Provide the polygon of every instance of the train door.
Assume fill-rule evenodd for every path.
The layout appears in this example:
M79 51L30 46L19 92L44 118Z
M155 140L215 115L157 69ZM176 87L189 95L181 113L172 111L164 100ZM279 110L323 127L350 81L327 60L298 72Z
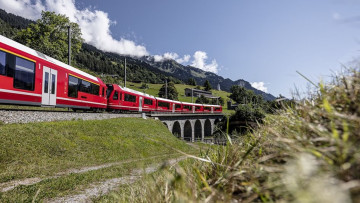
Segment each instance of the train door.
M43 69L43 79L42 98L42 105L48 105L55 106L56 104L56 100L57 80L57 70L52 69L44 66Z
M194 114L195 112L195 106L192 106L192 110Z
M175 103L173 103L172 106L172 113L176 112L175 111Z
M143 97L140 96L139 99L139 112L142 112L143 101Z
M214 107L211 107L211 113L214 113Z

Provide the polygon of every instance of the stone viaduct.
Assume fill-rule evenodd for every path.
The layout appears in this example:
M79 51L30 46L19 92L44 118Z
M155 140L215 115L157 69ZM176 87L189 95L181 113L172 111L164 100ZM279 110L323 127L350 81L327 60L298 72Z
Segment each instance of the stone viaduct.
M179 138L184 140L193 142L196 141L203 141L205 137L212 135L214 131L215 125L218 122L223 118L223 114L176 114L158 113L147 115L156 119L158 119L163 122L172 133Z

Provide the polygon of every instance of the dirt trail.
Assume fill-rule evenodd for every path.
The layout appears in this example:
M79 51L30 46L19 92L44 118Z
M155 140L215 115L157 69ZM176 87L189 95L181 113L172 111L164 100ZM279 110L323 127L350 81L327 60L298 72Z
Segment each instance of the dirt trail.
M164 154L166 155L151 156L153 157L138 159L134 159L117 162L110 163L94 166L85 167L77 169L70 169L63 172L59 172L53 176L42 178L34 177L36 178L29 178L2 183L0 183L0 192L7 192L12 190L18 186L23 185L31 185L36 184L44 180L51 179L53 179L65 176L72 174L78 174L96 170L107 168L119 165L133 162L140 161L148 160L161 157L174 155L176 154Z
M80 194L62 197L44 201L44 202L51 203L73 202L77 202L81 203L90 202L92 198L98 197L116 189L121 185L127 184L131 184L142 177L144 174L148 174L157 171L163 164L157 164L148 167L144 169L135 169L127 176L105 180L105 181L92 184ZM181 158L172 159L166 162L170 165L173 165L178 162L187 158L185 157L179 157Z

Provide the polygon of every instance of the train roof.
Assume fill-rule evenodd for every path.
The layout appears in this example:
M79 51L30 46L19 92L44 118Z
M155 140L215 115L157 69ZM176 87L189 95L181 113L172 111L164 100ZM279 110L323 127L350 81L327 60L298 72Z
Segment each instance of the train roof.
M25 52L39 58L43 58L42 59L57 65L71 71L81 75L89 78L95 81L99 82L98 78L80 70L73 67L55 59L42 53L28 47L24 45L14 41L1 35L0 36L0 42Z
M171 102L175 102L178 103L176 101L172 100L159 97L154 97L158 100L159 100Z
M213 107L221 107L221 105L216 105L204 104L204 106Z
M122 90L136 94L143 96L144 96L155 99L155 97L151 95L138 91L128 88L120 86L121 85L118 85Z

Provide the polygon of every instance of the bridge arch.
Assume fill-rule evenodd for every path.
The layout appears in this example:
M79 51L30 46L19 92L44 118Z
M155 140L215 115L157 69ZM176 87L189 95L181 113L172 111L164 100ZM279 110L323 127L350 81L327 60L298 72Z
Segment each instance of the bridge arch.
M196 119L194 128L195 132L195 139L202 139L202 125L200 120L197 120Z
M175 121L173 126L172 133L174 135L179 138L181 137L181 127L179 122L177 121Z
M204 129L204 136L207 137L212 135L212 125L210 120L208 119L205 120Z
M192 126L190 121L188 120L187 119L184 125L184 140L189 141L193 140L192 139Z

